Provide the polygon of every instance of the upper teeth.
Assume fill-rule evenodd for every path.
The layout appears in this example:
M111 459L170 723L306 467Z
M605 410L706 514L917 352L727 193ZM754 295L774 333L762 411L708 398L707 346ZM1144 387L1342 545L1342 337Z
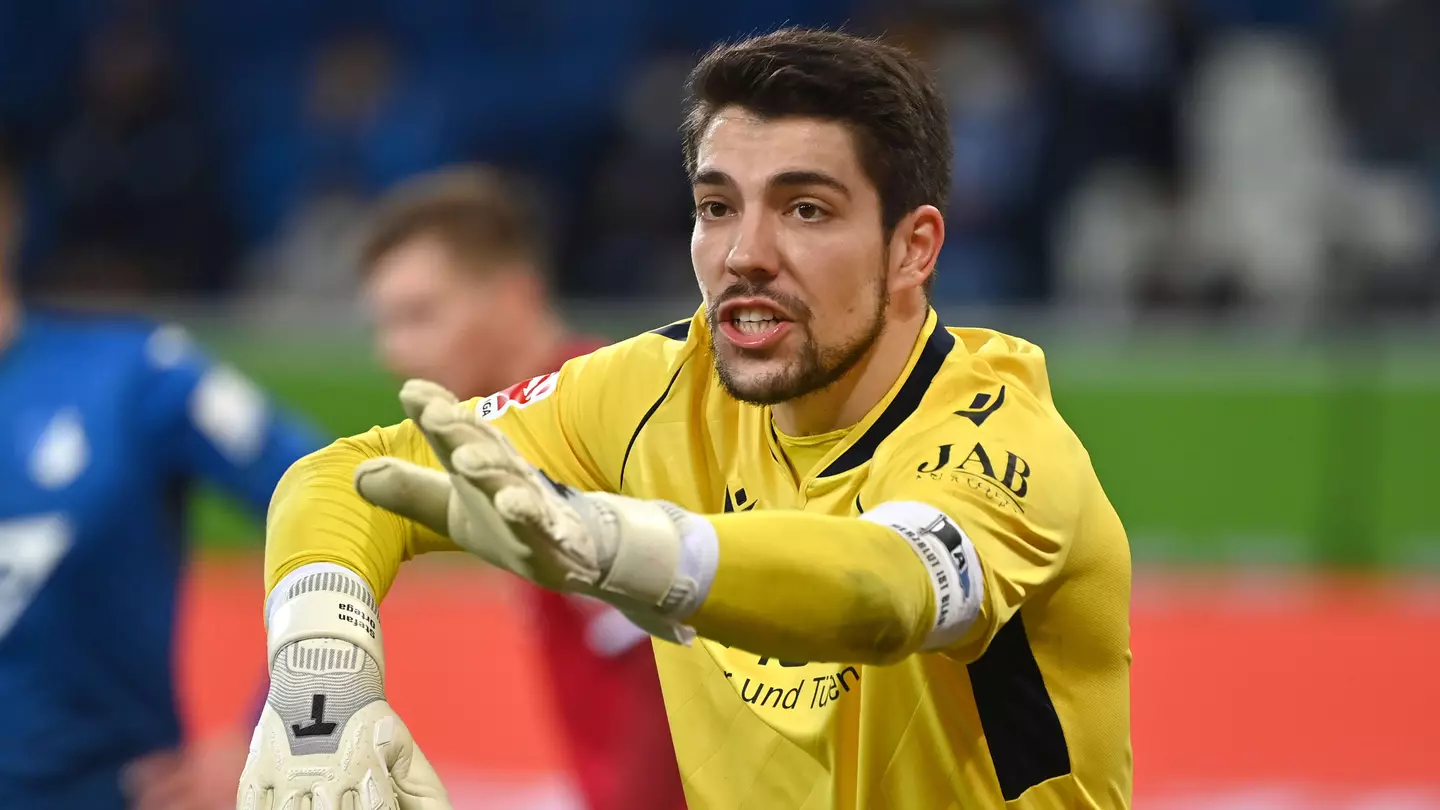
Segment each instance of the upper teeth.
M751 308L743 308L735 310L732 316L732 320L743 322L756 322L776 320L775 314L767 310Z

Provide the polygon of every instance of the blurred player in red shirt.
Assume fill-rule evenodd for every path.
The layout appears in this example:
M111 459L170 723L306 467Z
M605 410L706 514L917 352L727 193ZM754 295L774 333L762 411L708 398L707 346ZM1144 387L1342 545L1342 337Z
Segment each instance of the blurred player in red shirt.
M463 398L486 396L514 385L512 397L522 397L526 380L557 370L566 360L603 346L600 339L570 334L550 305L545 255L531 217L499 175L480 167L458 167L415 178L381 199L361 253L365 292L376 324L379 353L385 365L398 376L434 380ZM675 810L685 806L649 638L614 609L599 602L525 586L537 616L545 658L577 782L590 810Z

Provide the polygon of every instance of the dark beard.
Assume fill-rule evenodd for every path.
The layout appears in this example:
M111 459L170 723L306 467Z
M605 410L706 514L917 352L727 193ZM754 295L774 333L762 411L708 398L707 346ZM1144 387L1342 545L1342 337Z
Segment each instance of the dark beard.
M865 332L843 345L821 348L806 329L806 338L793 365L781 371L746 381L739 380L722 357L717 317L719 302L738 295L767 295L763 290L744 289L738 292L733 287L720 297L707 313L711 334L711 347L716 376L729 395L741 402L760 406L773 405L797 399L826 389L846 375L868 354L883 332L886 324L885 315L889 302L888 290L881 276L872 320ZM810 323L810 312L801 302L770 295L803 321L796 326Z

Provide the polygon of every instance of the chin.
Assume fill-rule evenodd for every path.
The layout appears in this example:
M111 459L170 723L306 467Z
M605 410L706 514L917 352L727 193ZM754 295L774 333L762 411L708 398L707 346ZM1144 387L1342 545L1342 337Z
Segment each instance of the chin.
M731 396L740 401L760 405L772 405L795 397L793 363L778 359L731 358L716 365L717 375L722 385Z
M763 352L739 349L732 346L716 360L723 364L727 373L737 380L759 383L765 379L788 375L793 369L797 362L791 351L770 349Z

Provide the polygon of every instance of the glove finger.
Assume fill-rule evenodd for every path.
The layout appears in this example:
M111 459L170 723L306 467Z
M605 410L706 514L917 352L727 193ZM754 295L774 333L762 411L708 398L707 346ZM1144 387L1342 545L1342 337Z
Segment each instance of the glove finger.
M492 496L507 487L518 486L533 488L536 482L530 469L521 467L522 463L512 451L496 442L489 435L459 446L451 456L451 463L455 474L469 481L480 490Z
M482 434L497 447L497 451L505 454L513 464L523 464L528 468L529 464L514 446L503 432L488 421L472 419L466 419ZM465 416L471 416L461 409L460 413Z
M454 476L453 485L459 505L472 530L468 532L463 545L491 563L533 580L533 572L529 561L535 552L523 539L517 536L502 514L497 511L489 496L463 477ZM484 543L483 547L474 547L476 543Z
M432 399L425 403L423 410L414 418L414 422L442 467L447 471L453 472L450 461L455 445L445 440L436 433L457 420L454 414L455 406L438 399Z
M281 810L301 810L309 807L308 793L293 789L276 789L273 793L273 805Z
M550 521L545 501L541 494L532 487L510 485L498 487L493 499L494 508L501 518L512 524L519 524L524 527L543 532L549 527Z
M397 806L394 791L394 785L390 780L388 774L383 773L377 777L373 769L367 772L359 787L355 790L356 806L365 810L394 810Z
M443 467L448 471L450 467L449 457L453 448L442 443L432 430L426 429L427 420L425 414L430 411L429 423L437 426L455 420L460 409L453 396L449 392L435 384L419 380L407 381L401 392L402 404L407 414L420 429L421 434Z
M501 490L495 497L496 510L525 542L537 549L532 566L536 575L531 577L545 587L562 592L572 591L593 585L600 577L600 570L596 562L593 541L583 531L576 533L579 524L570 516L557 514L556 508L568 511L569 507L556 504L535 488L511 486Z
M236 804L237 810L271 810L273 795L272 791L260 787L254 784L244 784L237 792L237 800Z
M312 802L315 810L347 810L358 805L356 801L358 794L353 784L353 780L347 779L339 782L329 781L315 785L312 791Z
M427 380L411 379L403 383L399 396L403 408L406 414L410 419L418 421L426 406L433 401L447 402L452 405L456 404L459 400L451 392L438 384Z
M447 470L454 472L453 455L458 449L470 445L477 446L486 458L499 459L507 458L504 446L497 444L498 432L477 423L458 405L432 400L427 406L417 422L432 448Z
M449 536L448 514L450 498L453 488L451 477L445 473L391 457L381 457L364 461L356 468L354 482L356 490L368 502L415 521L443 536Z
M418 746L413 745L392 764L391 771L395 786L400 810L450 810L451 806L446 792L438 775Z
M358 791L362 805L377 810L398 810L403 790L395 777L399 769L393 767L396 763L406 761L406 749L416 749L415 745L403 723L394 717L386 717L379 720L372 730L371 741L376 758L373 767L367 770ZM440 795L444 795L442 787Z

